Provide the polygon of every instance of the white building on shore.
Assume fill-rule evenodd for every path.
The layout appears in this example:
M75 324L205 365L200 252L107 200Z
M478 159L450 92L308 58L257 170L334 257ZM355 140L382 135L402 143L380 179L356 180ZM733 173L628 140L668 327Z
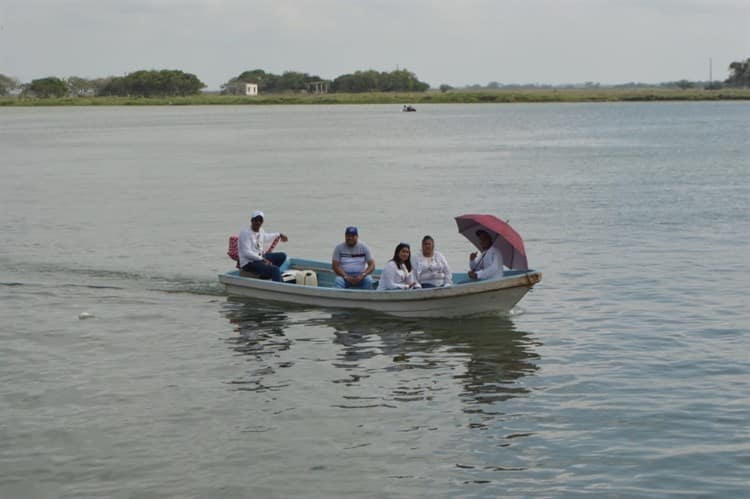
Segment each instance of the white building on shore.
M252 83L246 83L245 86L245 95L250 96L257 96L258 94L258 84Z

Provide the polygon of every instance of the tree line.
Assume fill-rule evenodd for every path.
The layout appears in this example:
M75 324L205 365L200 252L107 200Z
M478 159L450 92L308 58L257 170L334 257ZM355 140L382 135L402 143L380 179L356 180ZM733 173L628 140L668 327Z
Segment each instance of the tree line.
M750 57L743 62L733 62L729 65L730 77L725 82L726 86L741 87L750 87Z
M21 97L47 98L72 96L76 97L93 96L162 97L196 95L207 86L194 75L177 70L140 70L121 77L90 79L72 76L66 79L55 77L40 78L24 84L14 78L0 74L0 96L8 95L17 91ZM245 83L256 83L262 93L310 92L313 84L324 84L327 92L423 92L429 89L429 84L418 80L415 74L405 69L388 72L379 72L371 70L342 75L332 80L326 80L316 75L292 71L287 71L280 75L266 72L260 68L246 71L224 83L221 87L222 94L245 94Z
M198 94L205 85L195 75L177 70L141 70L129 74L123 77L113 77L94 79L75 77L64 79L56 77L49 77L32 80L29 84L22 84L16 79L0 74L0 95L7 95L15 90L20 90L19 96L26 97L47 98L73 96L79 97L88 96L139 96L144 97L185 96Z
M623 89L650 88L658 87L667 89L672 88L686 89L701 88L709 90L717 90L725 87L730 88L750 88L750 58L743 62L732 62L728 67L730 75L725 81L692 81L684 79L675 81L662 82L657 84L652 83L632 82L610 85L606 85L607 88ZM509 90L536 89L573 89L577 88L594 89L605 87L596 82L589 81L578 84L567 84L559 85L528 83L524 84L511 83L503 84L496 81L492 81L485 85L476 83L464 86L458 89L473 91L502 89ZM458 88L445 84L438 86L440 91L447 92Z
M245 86L247 83L258 84L258 92L267 93L296 92L306 91L311 83L325 81L318 76L298 72L290 71L285 72L281 75L277 75L272 73L268 73L261 69L255 69L246 71L224 83L221 87L221 93L235 95L245 94Z
M429 89L429 84L419 80L415 74L405 69L400 69L389 72L378 72L373 70L361 71L339 76L333 80L326 80L316 75L292 71L287 71L280 75L268 73L261 69L255 69L242 73L223 84L220 91L224 94L245 94L245 84L252 83L258 85L258 91L262 93L306 92L312 89L312 84L324 83L328 92L336 93L387 92L423 92Z
M164 97L197 95L206 85L193 74L177 70L139 70L122 77L112 77L89 79L72 76L68 78L48 77L33 80L29 83L22 83L15 78L0 73L0 97L15 93L23 97L45 98L73 96L109 96ZM220 86L222 94L244 94L246 83L256 83L261 93L309 92L317 85L323 84L328 92L338 93L387 92L423 92L429 89L429 84L419 80L414 73L406 69L383 72L368 70L341 75L330 81L307 73L288 71L280 75L266 72L261 69L247 70ZM692 82L685 80L663 83L659 86L685 88L693 88L701 86L708 89L717 89L722 87L743 88L750 87L750 58L744 61L732 62L729 66L729 77L722 82ZM528 87L520 85L503 85L497 82L490 82L486 87L476 84L464 87L471 90L486 89L511 89ZM628 83L614 87L654 86L638 83ZM444 83L439 87L444 93L454 88ZM599 87L598 83L586 82L585 87Z

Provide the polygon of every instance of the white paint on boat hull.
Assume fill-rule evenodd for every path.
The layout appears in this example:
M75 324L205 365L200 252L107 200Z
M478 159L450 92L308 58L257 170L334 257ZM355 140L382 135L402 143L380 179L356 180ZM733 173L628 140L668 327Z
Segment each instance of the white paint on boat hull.
M499 280L484 281L445 288L399 291L342 290L333 288L302 286L243 277L234 272L220 275L219 280L224 284L229 295L255 299L282 302L326 308L365 309L408 318L446 318L479 315L493 313L508 313L521 299L535 283L541 281L541 273L531 271L527 273Z

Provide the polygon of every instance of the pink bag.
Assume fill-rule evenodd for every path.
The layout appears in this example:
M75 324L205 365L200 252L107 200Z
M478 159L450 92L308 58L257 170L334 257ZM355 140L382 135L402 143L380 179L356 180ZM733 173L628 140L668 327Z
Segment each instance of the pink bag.
M228 249L227 254L231 259L236 261L236 267L238 268L240 267L239 263L238 244L238 235L230 235L228 243Z

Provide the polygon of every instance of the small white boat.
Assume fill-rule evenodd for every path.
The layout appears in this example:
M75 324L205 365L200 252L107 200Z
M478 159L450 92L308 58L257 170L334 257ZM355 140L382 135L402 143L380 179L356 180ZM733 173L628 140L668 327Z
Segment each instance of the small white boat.
M329 263L292 258L282 264L281 271L313 271L317 279L312 279L313 285L293 284L248 277L246 273L236 270L219 275L219 281L224 284L228 295L326 308L351 309L364 309L407 318L445 318L483 315L495 313L508 313L536 283L541 281L542 273L534 270L506 270L502 278L482 281L470 280L466 273L454 273L452 287L403 290L390 290L384 291L334 288L335 275ZM377 279L380 274L377 270L373 276Z

